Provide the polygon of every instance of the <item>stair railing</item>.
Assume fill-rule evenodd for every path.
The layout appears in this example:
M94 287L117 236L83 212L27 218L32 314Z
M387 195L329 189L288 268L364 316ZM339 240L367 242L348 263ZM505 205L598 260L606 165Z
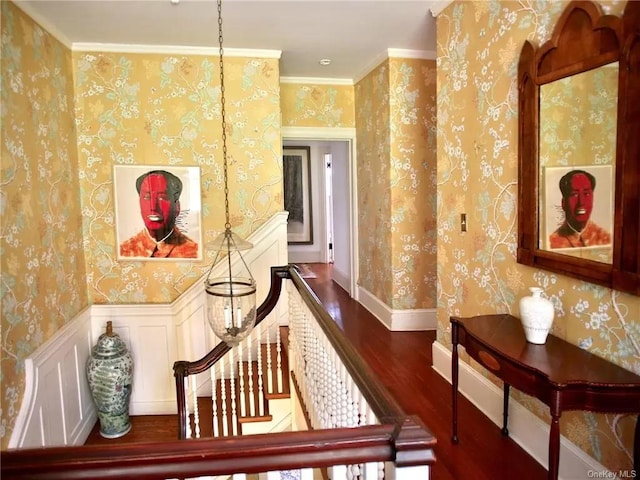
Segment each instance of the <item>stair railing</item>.
M360 357L299 275L293 266L272 267L271 288L266 300L257 310L257 321L261 323L277 304L282 290L282 281L288 279L292 285L289 290L294 332L289 339L297 344L289 347L293 352L293 375L311 425L312 430L145 443L27 449L2 452L0 476L4 479L147 479L182 479L206 476L265 473L310 468L333 468L334 479L361 480L380 480L386 478L401 480L420 480L430 478L430 467L435 461L433 450L435 438L417 417L406 415ZM187 401L184 386L186 377L204 372L230 349L226 344L220 344L198 362L176 362L174 367L180 412L187 413ZM346 414L326 418L334 403L324 402L330 408L316 407L321 397L336 393L349 384ZM340 369L338 381L331 374L318 379L316 395L301 392L310 387L311 376L318 375L328 365Z
M395 400L378 380L345 336L293 265L272 268L270 291L264 303L258 308L255 332L236 350L236 355L242 356L242 348L252 349L252 342L260 343L261 325L277 304L282 290L282 282L287 279L289 331L287 355L289 359L292 380L305 417L307 427L311 430L363 427L390 423L415 435L422 430L424 437L416 443L418 449L430 450L427 456L434 454L430 449L436 441L418 419L406 416ZM231 348L222 343L201 359L194 362L178 362L174 364L181 438L199 437L198 431L193 435L191 424L199 428L198 402L194 376L208 369L217 362L224 361L223 357ZM383 462L368 462L363 464L350 463L335 468L345 470L339 473L334 469L334 478L341 477L351 479L364 478L385 479L385 466ZM191 402L187 401L189 389L186 381L189 376L194 379ZM216 391L213 396L214 430L218 424L216 417ZM230 365L243 365L242 358L231 357ZM222 407L226 404L226 392L222 391ZM190 417L189 403L193 406L193 421ZM231 387L229 393L235 398L236 393ZM433 461L423 457L426 465ZM401 455L405 445L397 453ZM277 374L289 375L288 371ZM216 381L212 375L212 385Z

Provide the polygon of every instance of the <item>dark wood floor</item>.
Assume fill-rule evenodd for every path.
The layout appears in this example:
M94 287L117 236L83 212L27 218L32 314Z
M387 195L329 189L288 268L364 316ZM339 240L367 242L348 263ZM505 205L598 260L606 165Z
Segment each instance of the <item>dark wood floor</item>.
M502 436L498 427L461 395L459 401L459 444L455 445L451 442L451 385L432 369L432 344L435 339L435 332L391 332L363 307L351 299L346 292L331 280L331 265L310 264L317 278L306 278L307 282L343 331L407 414L418 415L430 429L438 441L435 451L437 462L433 470L433 480L512 480L540 480L546 478L546 470L512 440ZM176 416L158 416L132 417L133 430L121 439L107 440L99 437L97 425L87 441L87 445L111 442L135 443L178 438Z

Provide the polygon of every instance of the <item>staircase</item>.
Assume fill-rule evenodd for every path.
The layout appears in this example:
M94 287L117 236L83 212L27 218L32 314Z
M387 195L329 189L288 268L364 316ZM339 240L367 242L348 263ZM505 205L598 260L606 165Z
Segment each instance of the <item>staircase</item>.
M211 368L212 396L197 395L197 409L189 415L192 437L221 437L285 431L291 428L290 383L288 357L288 327L279 327L278 341L262 343L258 346L259 352L256 359L247 360L242 358L242 351L236 347ZM230 356L240 360L230 360Z

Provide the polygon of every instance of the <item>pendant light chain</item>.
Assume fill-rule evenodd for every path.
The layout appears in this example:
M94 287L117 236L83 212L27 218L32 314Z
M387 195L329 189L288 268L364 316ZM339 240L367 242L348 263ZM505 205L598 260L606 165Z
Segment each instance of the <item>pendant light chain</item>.
M205 290L207 294L207 320L215 335L232 348L249 335L255 325L257 312L256 305L256 283L247 264L240 251L252 248L252 244L238 237L231 229L229 199L227 133L224 73L224 60L222 18L222 0L217 0L219 43L219 57L220 77L223 171L225 210L225 227L224 232L217 236L211 244L211 248L215 248L217 252L205 281ZM236 252L237 256L242 264L239 271L243 266L249 276L234 275L232 261L232 252ZM226 272L218 276L211 276L218 259L226 255Z
M223 55L223 40L222 17L222 0L217 0L218 17L219 47L220 84L221 88L221 105L222 127L223 166L225 206L225 229L228 230L231 228L230 219L228 193L229 195L228 182L228 167L227 156L226 133L226 119L225 96L224 74Z

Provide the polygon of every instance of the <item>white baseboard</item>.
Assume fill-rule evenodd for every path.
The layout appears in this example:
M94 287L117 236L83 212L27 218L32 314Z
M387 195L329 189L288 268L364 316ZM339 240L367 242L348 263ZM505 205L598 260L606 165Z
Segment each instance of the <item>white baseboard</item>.
M358 289L358 301L391 331L412 331L435 330L437 326L436 309L393 310L365 289L359 286Z
M350 290L351 286L351 280L349 275L337 269L334 264L332 271L332 277L333 281L339 285L343 289L348 293L351 294Z
M544 467L548 469L548 442L550 427L539 418L512 398L509 402L509 413L508 424L509 436ZM490 419L501 428L502 420L503 390L497 386L466 363L459 361L459 391ZM594 472L608 472L605 467L574 444L565 437L561 435L559 480L582 480L593 477ZM432 348L433 368L451 384L451 364L452 354L450 350L439 342L434 342ZM461 443L459 448L465 448ZM614 478L612 475L605 478Z

